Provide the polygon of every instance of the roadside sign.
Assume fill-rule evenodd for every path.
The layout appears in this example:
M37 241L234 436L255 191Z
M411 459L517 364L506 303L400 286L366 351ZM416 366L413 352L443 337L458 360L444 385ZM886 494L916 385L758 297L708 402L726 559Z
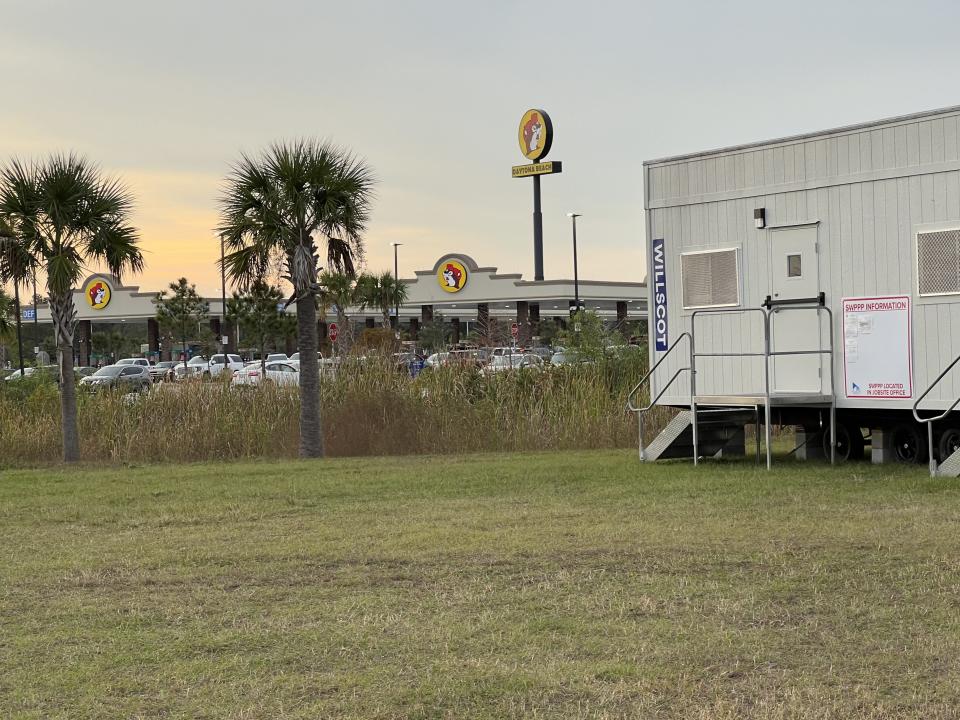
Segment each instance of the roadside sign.
M332 342L336 342L338 335L338 324L334 322L329 324L328 331L328 335L331 341Z
M519 327L518 323L515 322L511 324L511 334L514 339L518 338L519 332Z
M36 320L36 310L33 308L22 308L21 313L21 320Z

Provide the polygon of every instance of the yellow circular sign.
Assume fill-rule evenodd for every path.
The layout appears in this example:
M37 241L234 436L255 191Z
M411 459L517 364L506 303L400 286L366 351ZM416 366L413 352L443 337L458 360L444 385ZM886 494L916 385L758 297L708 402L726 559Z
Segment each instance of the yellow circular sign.
M450 293L456 293L463 289L466 284L468 277L468 272L465 266L459 261L451 258L441 262L437 272L437 279L439 284L444 291Z
M552 123L549 116L545 111L538 109L530 109L524 113L521 119L518 131L518 139L521 150L525 157L532 161L537 161L545 157L551 148L553 132Z
M88 304L95 310L101 310L109 305L112 295L112 290L109 284L103 278L94 278L88 282L84 290L84 294Z

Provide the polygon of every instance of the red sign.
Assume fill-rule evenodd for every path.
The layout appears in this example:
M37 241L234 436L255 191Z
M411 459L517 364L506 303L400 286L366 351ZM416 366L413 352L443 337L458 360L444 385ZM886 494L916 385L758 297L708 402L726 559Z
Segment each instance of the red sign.
M518 323L514 322L511 326L511 334L513 338L517 338L519 334L519 327Z
M329 325L328 331L328 335L331 341L335 343L338 336L338 325L334 322Z

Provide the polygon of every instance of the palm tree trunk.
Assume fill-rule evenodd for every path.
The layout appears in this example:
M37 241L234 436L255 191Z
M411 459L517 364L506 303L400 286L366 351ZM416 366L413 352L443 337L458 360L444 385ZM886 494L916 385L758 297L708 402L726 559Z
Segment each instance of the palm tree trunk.
M320 409L317 322L317 314L313 292L298 292L297 309L298 335L298 349L300 353L300 437L299 456L305 458L318 458L324 456L324 443Z
M62 295L50 293L50 308L55 330L58 353L58 362L60 375L61 417L64 462L77 462L80 458L77 418L76 388L74 380L73 341L73 331L75 323L75 315L72 292L68 291Z

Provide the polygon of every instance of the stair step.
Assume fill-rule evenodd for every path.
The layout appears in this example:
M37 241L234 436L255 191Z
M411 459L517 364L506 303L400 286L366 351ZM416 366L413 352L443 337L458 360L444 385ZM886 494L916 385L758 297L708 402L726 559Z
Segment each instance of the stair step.
M700 456L711 457L724 449L728 443L742 433L745 425L755 421L755 413L751 410L735 409L725 409L716 411L706 411L707 418L703 410L697 412L698 450ZM693 454L693 440L692 415L691 411L686 410L678 413L645 450L646 461L673 458L691 458Z
M953 453L937 467L937 476L944 477L960 477L960 450L958 450Z

